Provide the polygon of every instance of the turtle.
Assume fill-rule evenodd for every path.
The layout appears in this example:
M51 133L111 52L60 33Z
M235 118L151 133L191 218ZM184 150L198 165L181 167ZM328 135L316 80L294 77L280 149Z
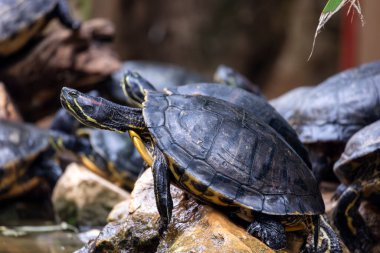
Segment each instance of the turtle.
M120 80L122 80L125 73L129 71L136 71L140 73L148 80L155 81L157 88L161 90L166 87L176 87L188 83L209 81L209 79L197 73L188 70L179 66L167 63L153 62L151 61L135 60L124 61L120 70L113 73L111 77L106 81L105 86L111 99L120 103L125 103L125 98L121 90L120 85Z
M173 88L190 83L211 82L211 79L176 65L164 63L136 60L130 60L124 62L119 70L112 74L112 76L105 82L106 92L111 99L119 103L125 104L125 98L120 88L120 82L127 72L138 72L148 80L155 83L155 89L162 90L165 88ZM262 96L258 87L237 71L225 65L218 66L213 78L215 82L227 84L227 85L241 88L260 96Z
M333 174L332 169L334 163L339 157L343 151L346 143L351 136L360 129L373 122L380 119L380 106L378 96L380 89L380 61L367 64L340 73L326 80L306 93L294 109L292 115L288 116L288 121L297 133L301 141L309 151L310 157L315 175L318 180L327 179L332 179Z
M249 79L232 68L222 64L217 67L217 68L214 74L214 78L213 78L215 82L223 83L231 86L240 88L250 92L258 96L263 96L260 91L259 87L251 82Z
M92 171L121 187L130 191L133 189L135 182L140 174L144 169L144 162L138 152L135 148L129 136L125 134L117 133L112 131L86 128L81 128L76 131L76 135L80 138L88 138L90 143L92 152L86 155L82 155L81 160L84 165Z
M0 0L0 57L6 57L15 53L25 46L28 42L40 32L52 18L57 17L63 25L70 29L77 30L79 29L81 23L71 17L66 0L16 0Z
M61 174L61 168L55 161L53 157L56 151L52 145L52 141L66 146L75 151L80 147L76 139L70 136L64 135L38 128L32 125L24 123L18 123L0 119L0 200L3 200L19 196L30 191L45 182L52 188Z
M270 126L282 136L285 140L297 153L303 160L310 169L311 165L309 158L308 153L298 138L297 134L289 124L276 111L264 98L242 89L235 86L219 84L220 83L193 83L174 88L166 89L170 92L178 94L211 96L234 104L245 109L249 114L253 115ZM123 92L127 99L127 104L138 107L141 106L144 100L145 90L156 90L154 85L142 77L139 73L127 71L121 83Z
M108 130L92 129L86 127L81 124L70 114L62 108L57 112L50 125L50 129L75 136L79 139L85 139L88 146L86 153L82 150L74 154L79 161L87 168L93 172L127 190L132 190L135 182L140 173L144 168L144 163L138 152L135 148L129 136L125 134L116 133ZM95 96L100 95L97 91L86 93Z
M269 102L283 118L287 120L293 113L295 108L296 108L302 99L313 88L312 86L302 86L291 90L280 96L276 98L269 100Z
M366 200L379 206L380 202L380 123L380 119L362 129L353 135L347 143L344 151L340 158L334 165L334 172L345 187L344 191L340 195L338 202L333 215L335 224L344 242L352 252L369 252L375 241L373 235L365 223L358 210L362 200Z
M157 208L160 215L159 234L164 233L171 219L173 204L170 192L170 181L196 198L209 204L237 212L240 217L249 222L248 232L257 237L273 249L281 249L286 247L286 241L284 224L294 229L299 224L314 226L314 248L318 239L318 224L319 216L324 213L324 204L316 181L311 171L290 146L270 127L256 118L246 113L243 109L228 102L211 97L173 94L147 90L142 109L117 104L100 97L89 96L74 89L63 87L60 96L62 106L71 113L82 123L88 126L120 132L128 131L136 147L144 159L152 168ZM332 235L322 240L328 240L327 246L334 252L342 252L337 236L333 233L320 233L320 235Z

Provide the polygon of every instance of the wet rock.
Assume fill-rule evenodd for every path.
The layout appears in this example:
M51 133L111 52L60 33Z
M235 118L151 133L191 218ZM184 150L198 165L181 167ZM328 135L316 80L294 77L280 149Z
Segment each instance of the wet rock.
M72 163L66 168L65 172L58 181L53 193L52 199L54 208L60 219L76 225L85 226L98 226L106 224L106 218L112 207L121 201L131 198L129 193L87 170L87 169L77 164Z

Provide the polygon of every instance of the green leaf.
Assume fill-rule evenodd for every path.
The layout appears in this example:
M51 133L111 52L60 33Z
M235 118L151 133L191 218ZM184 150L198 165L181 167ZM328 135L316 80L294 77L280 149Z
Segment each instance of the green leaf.
M344 0L329 0L325 6L322 12L322 13L333 12L337 11L337 8L341 5L343 1L346 1Z
M323 10L320 16L319 21L314 37L312 48L308 60L310 60L314 50L317 37L323 27L332 16L342 8L345 4L349 3L350 5L348 12L348 14L353 7L359 15L362 22L362 25L364 25L364 19L362 14L360 5L359 0L328 0L328 1Z

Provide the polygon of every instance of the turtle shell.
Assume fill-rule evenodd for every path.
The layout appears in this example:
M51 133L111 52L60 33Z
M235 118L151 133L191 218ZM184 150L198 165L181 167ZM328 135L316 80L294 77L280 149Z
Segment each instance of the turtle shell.
M307 93L294 111L293 115L289 117L289 122L297 132L300 138L303 143L328 142L345 142L358 130L380 118L380 102L379 98L380 88L380 61L361 66L341 73L328 79Z
M178 87L175 89L169 89L174 93L189 95L196 95L211 96L234 104L245 109L245 111L263 121L277 131L305 162L310 169L312 167L309 159L308 152L298 138L297 134L294 130L284 118L269 104L265 98L256 95L242 89L221 84L211 83L200 83L198 84L190 84Z
M369 125L359 131L352 136L347 143L344 151L339 160L335 163L334 168L335 173L342 183L349 184L355 180L359 178L363 178L366 174L360 173L364 171L362 170L374 168L378 170L380 163L380 121L376 121L376 122ZM372 179L373 175L366 175Z
M122 80L124 75L127 71L137 72L150 82L155 84L155 86L158 90L162 90L164 88L170 88L179 86L185 84L191 83L208 81L206 78L196 73L175 65L164 63L153 62L145 61L125 61L120 69L120 70L115 72L107 84L108 89L112 97L116 100L123 103L125 102L125 97L122 90L120 86L120 80Z
M302 86L291 90L280 96L276 98L269 101L269 102L276 110L286 120L293 114L294 110L302 100L303 96L307 95L307 94L313 87L306 86Z
M0 183L0 190L8 187L21 177L25 175L27 166L43 151L46 150L49 144L48 137L45 132L27 124L20 124L3 120L0 120L0 176L1 174Z
M165 155L169 161L171 171L177 183L189 192L201 199L221 206L235 206L273 215L309 215L324 213L324 204L315 179L311 171L289 145L269 126L248 114L241 108L225 101L210 97L202 96L171 95L148 91L143 107L143 115L147 126L157 146Z
M31 38L45 26L47 19L47 15L53 11L59 0L0 0L0 53L4 55L9 54L13 51L15 51L20 48Z
M135 148L129 136L128 135L110 131L94 129L91 129L89 133L90 142L94 152L101 156L105 161L111 162L115 166L113 166L121 176L123 178L134 181L136 180L143 167L143 161L141 157Z

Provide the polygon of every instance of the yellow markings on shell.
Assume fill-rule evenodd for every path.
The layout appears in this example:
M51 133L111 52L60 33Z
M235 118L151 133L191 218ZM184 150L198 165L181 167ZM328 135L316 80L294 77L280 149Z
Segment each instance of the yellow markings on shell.
M193 182L194 182L198 183L199 181L191 175L185 172L185 176L188 177L188 180L180 182L193 194L197 196L201 199L205 200L220 206L238 206L233 203L227 203L222 201L221 198L226 198L218 192L210 188L207 188L206 192L202 192L196 189L192 183ZM176 174L172 171L174 175Z
M349 211L354 207L355 203L358 199L359 198L359 194L357 194L357 195L353 201L348 205L346 210L345 211L345 215L347 218L347 224L352 233L355 235L357 234L357 231L353 224L353 220L351 216L349 216ZM354 191L357 193L357 192L355 189Z
M43 179L38 177L34 177L27 181L19 184L14 185L13 187L4 193L2 194L0 194L0 200L7 199L13 197L18 196L24 193L29 191L29 190L33 189L42 183Z
M137 150L140 154L144 161L147 162L150 167L153 165L153 158L151 154L149 153L140 136L135 132L131 130L128 130L129 134L132 141Z

